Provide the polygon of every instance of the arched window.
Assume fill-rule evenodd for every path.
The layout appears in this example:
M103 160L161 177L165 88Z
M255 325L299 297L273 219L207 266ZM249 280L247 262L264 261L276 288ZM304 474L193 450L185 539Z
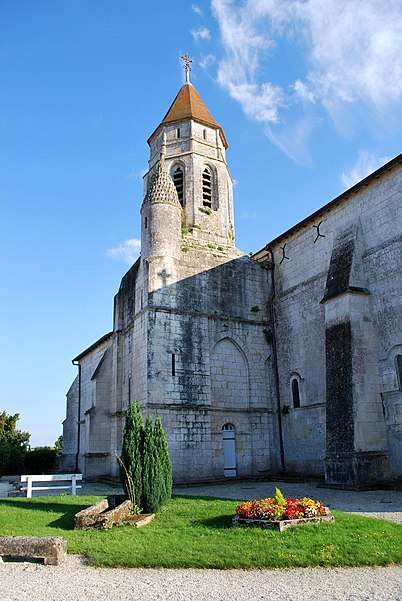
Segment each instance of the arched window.
M298 380L294 377L291 382L292 395L293 405L294 408L300 408L300 401L299 384Z
M209 167L205 167L202 176L202 184L203 202L203 206L208 208L212 208L213 181L212 173Z
M181 206L184 206L184 176L183 169L179 166L174 170L173 175L173 181L176 188L179 200Z
M398 388L402 390L402 355L398 354L395 358L395 363L397 375Z

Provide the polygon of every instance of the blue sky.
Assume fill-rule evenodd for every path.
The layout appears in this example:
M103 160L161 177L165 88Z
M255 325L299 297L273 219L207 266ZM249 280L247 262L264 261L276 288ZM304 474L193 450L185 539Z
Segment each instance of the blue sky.
M60 434L65 411L65 395L77 372L70 360L112 328L113 299L121 278L139 252L142 176L149 160L146 141L168 109L185 78L179 57L187 51L193 59L191 79L214 118L222 125L229 143L227 158L234 183L237 246L246 252L255 251L402 151L402 5L400 0L221 0L190 2L179 0L0 0L0 134L1 346L0 410L21 414L20 427L31 432L31 445L52 444Z

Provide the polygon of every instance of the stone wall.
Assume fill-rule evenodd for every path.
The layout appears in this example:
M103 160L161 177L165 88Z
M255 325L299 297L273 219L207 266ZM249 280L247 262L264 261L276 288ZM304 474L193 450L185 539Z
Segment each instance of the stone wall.
M402 178L400 166L386 173L333 204L330 209L273 243L275 270L275 324L280 382L280 403L290 411L282 417L286 465L289 471L304 473L323 473L326 453L326 415L338 412L343 434L350 428L351 444L355 452L390 452L390 465L394 472L400 473L402 452L401 421L398 408L402 406L402 393L397 387L393 357L402 341L401 310L401 222L400 217ZM336 387L328 391L328 382L333 382L341 367L346 370L346 355L341 344L341 333L336 334L336 327L346 327L348 323L354 323L349 342L352 364L350 392L355 400L343 411L332 398L340 399ZM291 382L297 376L300 388L300 408L293 408ZM344 232L354 231L352 252L339 241ZM325 364L326 348L334 358L334 362ZM333 438L340 441L342 437L338 432ZM382 458L381 469L385 473L386 469ZM354 290L362 290L358 299ZM326 288L329 295L325 301Z
M170 266L169 273L172 284L164 286L155 279L148 299L147 412L161 414L173 463L175 481L194 481L223 476L223 455L222 428L227 422L234 425L236 433L236 453L239 476L254 475L270 469L271 414L272 410L267 382L266 363L270 350L264 331L267 327L266 299L268 294L267 272L246 256L219 264L223 260L213 256L213 250L203 256L204 269L200 269L199 250L183 253L183 261ZM152 267L155 274L160 273L160 266L154 261Z

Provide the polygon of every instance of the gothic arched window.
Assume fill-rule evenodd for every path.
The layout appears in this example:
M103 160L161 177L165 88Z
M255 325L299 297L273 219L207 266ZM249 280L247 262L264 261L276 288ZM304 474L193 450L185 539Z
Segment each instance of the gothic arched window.
M173 172L173 181L176 188L176 189L181 206L184 206L184 175L183 170L179 165Z
M213 183L213 179L211 170L209 167L205 167L202 176L202 186L203 202L203 206L208 208L212 208Z

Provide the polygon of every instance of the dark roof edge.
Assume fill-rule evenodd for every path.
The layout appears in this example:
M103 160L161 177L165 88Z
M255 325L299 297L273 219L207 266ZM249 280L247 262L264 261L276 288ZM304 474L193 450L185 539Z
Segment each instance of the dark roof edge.
M108 340L113 337L114 332L109 332L103 336L72 360L74 362L79 361L86 355L96 348L96 347L100 345Z
M350 196L358 192L361 187L369 185L372 181L372 180L380 178L386 171L389 171L398 164L402 162L402 153L393 159L344 192L340 195L310 215L268 243L265 247L266 248L273 246L296 231L302 228L310 222L314 220L319 216L333 207L345 200ZM262 251L258 251L254 254L257 254Z

